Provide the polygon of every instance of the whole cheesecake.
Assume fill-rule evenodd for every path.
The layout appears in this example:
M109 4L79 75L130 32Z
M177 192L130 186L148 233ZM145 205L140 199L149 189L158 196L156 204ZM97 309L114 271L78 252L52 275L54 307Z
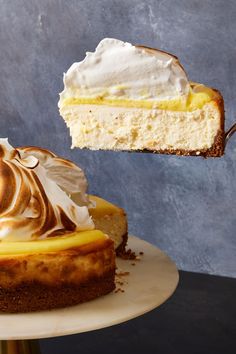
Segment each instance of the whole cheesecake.
M197 83L190 82L183 68L176 57L163 51L142 46L136 46L116 39L106 38L101 41L94 52L86 54L85 59L78 63L74 63L64 75L64 91L60 94L59 107L60 113L69 128L72 139L72 147L111 150L144 151L169 154L221 157L224 152L225 141L224 122L224 107L222 95L216 90Z
M115 288L115 252L113 239L100 230L96 230L93 221L86 204L89 199L85 192L87 183L82 170L71 162L61 158L44 149L28 147L14 149L6 139L0 139L0 284L0 311L9 312L23 312L45 310L73 305L90 300L110 292ZM81 205L74 202L70 195L75 189Z

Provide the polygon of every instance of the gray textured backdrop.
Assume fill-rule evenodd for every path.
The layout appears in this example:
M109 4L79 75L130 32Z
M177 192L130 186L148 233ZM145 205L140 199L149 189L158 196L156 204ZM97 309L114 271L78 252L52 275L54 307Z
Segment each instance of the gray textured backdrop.
M90 191L101 195L125 208L128 212L130 233L131 232L157 245L170 255L181 269L236 277L236 180L236 136L228 145L225 158L217 159L210 159L162 156L154 155L70 150L70 138L64 123L59 116L57 106L58 94L62 89L62 74L75 61L81 60L84 56L85 51L92 50L102 38L109 36L136 43L157 47L176 54L184 65L192 81L199 81L219 89L225 97L227 128L236 118L235 110L236 104L236 0L185 0L181 1L123 0L113 1L103 0L71 1L39 0L35 1L21 0L0 0L0 132L2 137L8 136L13 145L38 145L49 148L62 155L78 162L85 170L90 183Z

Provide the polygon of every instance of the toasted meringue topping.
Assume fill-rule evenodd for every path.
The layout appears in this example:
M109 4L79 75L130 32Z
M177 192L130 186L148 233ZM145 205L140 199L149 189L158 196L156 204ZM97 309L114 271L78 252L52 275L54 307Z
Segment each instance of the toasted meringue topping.
M89 230L95 228L89 215L87 206L79 206L72 201L70 195L79 191L79 204L84 205L88 204L88 198L86 194L87 182L83 172L78 166L67 160L58 157L52 153L43 149L32 147L26 147L14 149L9 143L7 139L0 139L0 241L23 241L39 239L77 230Z
M63 158L59 157L50 151L37 147L28 146L30 147L18 147L16 150L20 152L22 159L36 158L45 169L47 173L47 177L54 181L68 196L70 196L76 193L76 203L80 206L89 205L90 203L89 199L86 193L88 186L87 180L84 173L82 169L71 161L67 160Z
M110 38L104 38L98 45L94 53L87 52L84 60L78 63L74 63L64 75L64 90L60 95L59 107L63 107L68 99L82 97L86 98L90 97L94 98L115 99L148 100L164 100L175 99L179 97L187 97L190 89L190 85L186 74L179 62L177 58L165 52L158 50L140 46L135 46L129 43Z

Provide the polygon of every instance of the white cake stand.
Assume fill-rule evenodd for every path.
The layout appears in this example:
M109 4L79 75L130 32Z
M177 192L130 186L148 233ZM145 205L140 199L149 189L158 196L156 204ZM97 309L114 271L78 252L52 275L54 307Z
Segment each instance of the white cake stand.
M150 244L134 236L129 236L128 247L135 251L138 256L139 252L144 252L139 261L125 260L117 259L118 271L117 269L116 291L110 294L89 302L79 305L62 309L42 312L21 314L6 314L0 313L0 354L21 354L40 353L37 341L31 341L35 339L60 336L84 332L98 329L124 322L141 315L159 306L171 296L175 290L179 279L178 271L172 260L162 251Z

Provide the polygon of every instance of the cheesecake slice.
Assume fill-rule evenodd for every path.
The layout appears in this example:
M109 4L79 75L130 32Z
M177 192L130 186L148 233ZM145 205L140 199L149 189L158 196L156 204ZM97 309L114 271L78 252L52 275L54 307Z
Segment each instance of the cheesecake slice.
M176 57L166 52L141 46L136 46L114 39L107 38L101 41L94 53L87 53L83 61L72 65L64 76L64 91L60 94L59 107L60 113L69 129L72 140L72 147L108 150L147 151L158 153L212 157L223 156L225 143L224 120L224 108L223 99L219 91L197 83L190 82L183 68Z

